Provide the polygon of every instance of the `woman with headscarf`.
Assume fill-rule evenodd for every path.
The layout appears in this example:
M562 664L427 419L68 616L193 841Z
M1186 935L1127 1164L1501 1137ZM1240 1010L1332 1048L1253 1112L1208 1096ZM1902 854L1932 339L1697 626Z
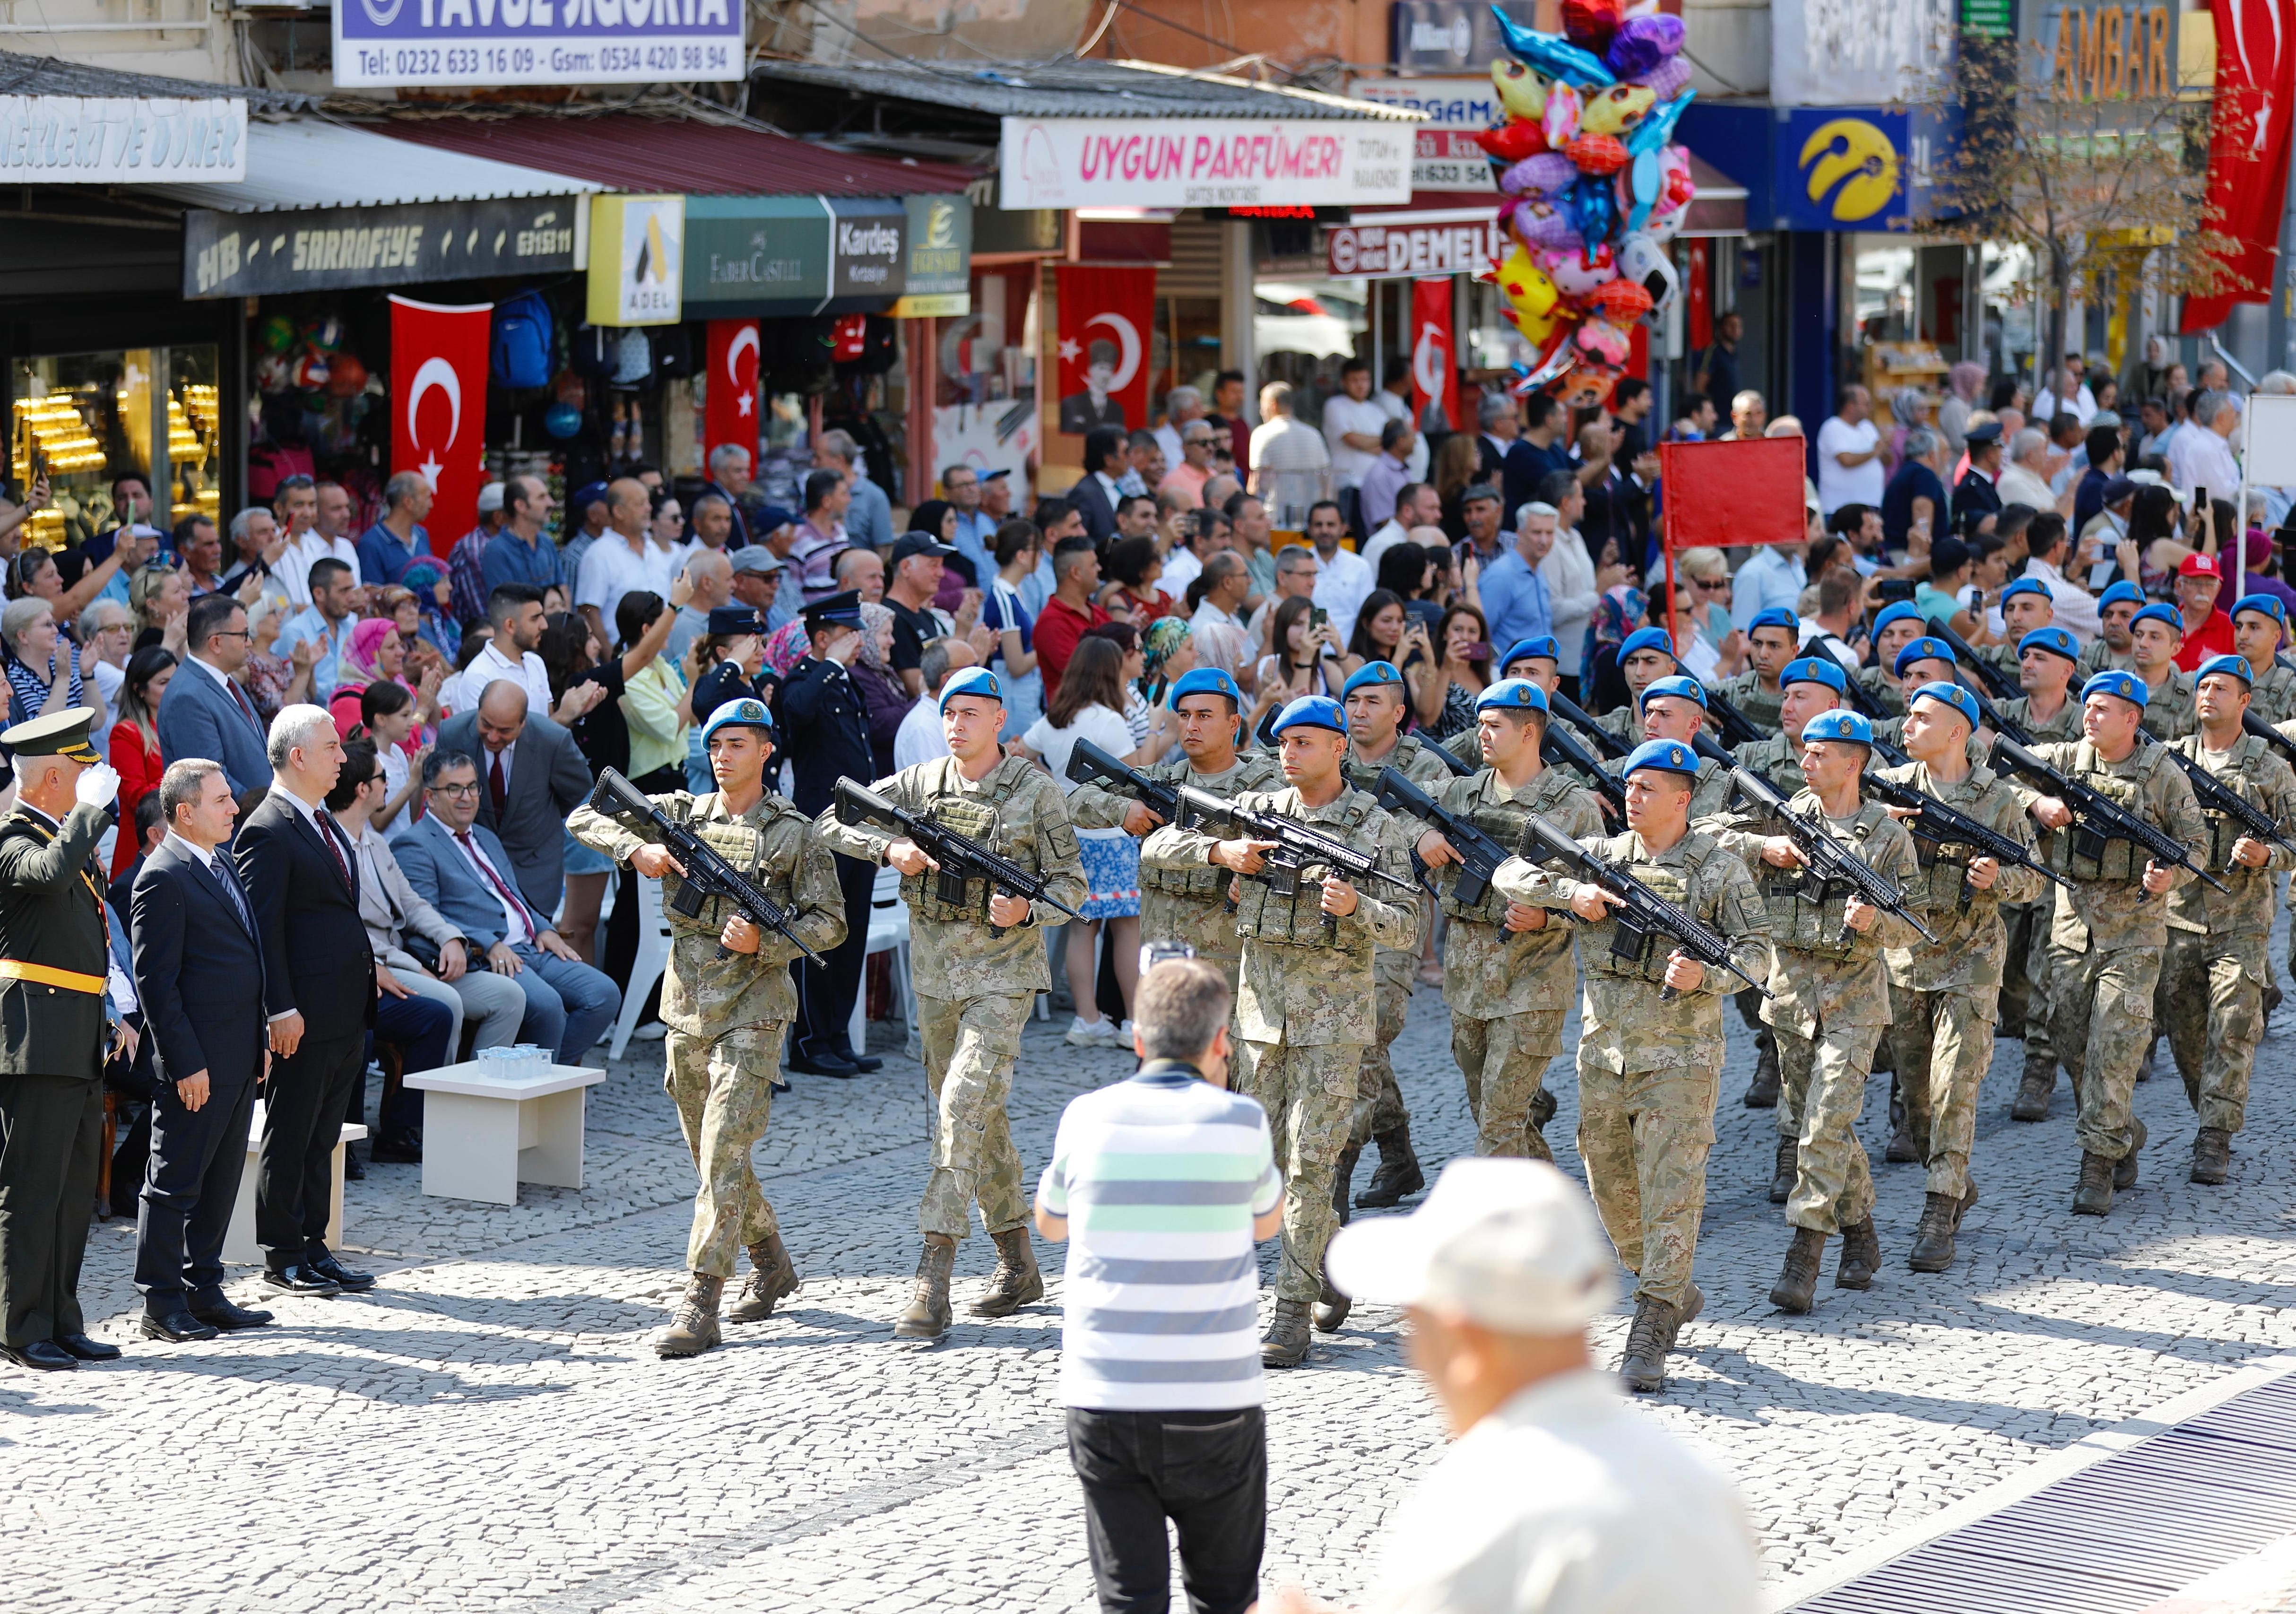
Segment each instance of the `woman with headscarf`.
M416 731L419 743L439 717L436 700L438 680L435 670L417 684L406 678L406 644L394 619L381 616L364 619L356 626L340 657L340 672L329 708L340 733L346 735L363 721L361 696L371 683L390 682L405 685L416 699Z
M1977 407L1977 399L1988 374L1983 365L1965 360L1953 365L1947 374L1948 391L1937 412L1937 427L1947 440L1953 455L1957 458L1964 450L1970 415Z
M451 587L445 565L427 555L411 560L400 581L409 598L392 601L391 612L396 615L402 635L409 638L408 651L414 654L415 638L435 649L451 669L461 648L461 631L450 617ZM410 600L414 608L411 613L406 609Z
M894 622L892 610L882 604L865 602L859 606L862 620L860 652L848 674L859 693L867 715L873 765L880 778L896 772L892 760L894 741L912 700L890 662Z
M1928 397L1920 389L1909 386L1897 389L1890 397L1892 423L1888 435L1885 463L1888 473L1893 473L1903 459L1903 446L1906 433L1925 424L1929 409Z
M1648 597L1632 585L1620 584L1605 591L1590 619L1580 664L1581 687L1588 692L1588 709L1597 714L1625 703L1628 696L1623 673L1618 667L1619 650L1627 637L1644 625Z
M1177 617L1164 617L1152 623L1141 638L1142 680L1147 706L1152 710L1163 706L1171 683L1200 664L1189 623Z

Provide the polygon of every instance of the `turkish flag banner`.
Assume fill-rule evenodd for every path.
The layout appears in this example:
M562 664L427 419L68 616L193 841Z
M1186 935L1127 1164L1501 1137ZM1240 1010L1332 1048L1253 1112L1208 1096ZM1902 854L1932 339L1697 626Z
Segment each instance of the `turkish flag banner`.
M2286 0L2215 0L2216 70L2213 129L2209 160L2208 206L2210 227L2226 240L2218 258L2234 283L2222 294L2185 299L2181 328L2185 334L2210 329L2224 322L2234 304L2270 302L2291 154L2292 105L2296 100L2296 35L2282 14Z
M433 500L424 525L434 535L433 553L441 555L478 524L477 496L487 479L484 443L492 304L449 307L424 303L393 295L391 300L391 471L415 471L426 478Z
M1149 346L1154 327L1154 268L1059 266L1056 270L1058 321L1056 392L1059 433L1079 435L1104 426L1128 431L1149 425Z
M1410 353L1414 425L1423 421L1430 400L1439 403L1444 419L1452 429L1460 429L1456 391L1452 278L1419 278L1413 283L1413 332Z
M1798 436L1696 442L1669 441L1659 445L1664 549L1670 604L1667 627L1678 645L1684 642L1676 602L1676 555L1693 547L1731 547L1800 543L1805 537L1805 438Z
M708 322L704 465L718 448L728 445L741 448L747 458L746 469L754 475L760 437L758 413L759 324L755 319L719 319Z

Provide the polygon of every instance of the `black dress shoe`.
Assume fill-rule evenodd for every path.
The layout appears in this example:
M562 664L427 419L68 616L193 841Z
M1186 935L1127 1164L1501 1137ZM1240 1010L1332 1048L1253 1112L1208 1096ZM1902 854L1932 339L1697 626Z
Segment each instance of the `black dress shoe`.
M829 1053L791 1053L788 1069L796 1073L841 1078L849 1078L861 1073L859 1066L840 1055Z
M882 1069L883 1061L881 1058L846 1051L840 1056L851 1064L859 1071L865 1073L873 1073Z
M328 1252L307 1263L309 1271L331 1282L343 1291L365 1291L374 1287L376 1280L373 1275L345 1267L332 1252Z
M163 1315L146 1314L141 1318L140 1330L144 1339L179 1343L201 1341L216 1338L221 1331L203 1322L188 1310L176 1309Z
M340 1285L316 1271L314 1267L300 1264L291 1264L283 1267L266 1267L261 1281L270 1287L290 1292L323 1298L337 1296L340 1291Z
M76 1369L79 1360L50 1340L37 1340L20 1347L0 1346L0 1356L24 1367L39 1371L57 1371Z
M370 1159L376 1163L420 1163L422 1158L422 1141L420 1134L410 1130L384 1135L373 1143L370 1150Z
M226 1299L219 1299L193 1307L189 1314L201 1323L212 1325L214 1329L230 1331L255 1328L269 1324L275 1321L275 1315L269 1311L242 1307Z
M116 1360L123 1354L119 1347L92 1338L83 1333L68 1333L56 1336L54 1342L74 1356L83 1361L96 1362Z
M343 1171L345 1181L364 1181L366 1175L364 1166L356 1150L346 1144L343 1152L344 1159Z

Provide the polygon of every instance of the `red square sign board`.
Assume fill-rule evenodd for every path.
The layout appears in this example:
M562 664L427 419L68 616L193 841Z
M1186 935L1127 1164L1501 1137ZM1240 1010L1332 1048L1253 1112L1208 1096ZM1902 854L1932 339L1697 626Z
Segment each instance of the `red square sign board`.
M1693 547L1727 547L1803 542L1806 536L1805 499L1806 439L1797 437L1705 442L1665 442L1659 446L1664 510L1664 543L1671 601L1677 553ZM1680 642L1679 626L1669 620L1669 629Z

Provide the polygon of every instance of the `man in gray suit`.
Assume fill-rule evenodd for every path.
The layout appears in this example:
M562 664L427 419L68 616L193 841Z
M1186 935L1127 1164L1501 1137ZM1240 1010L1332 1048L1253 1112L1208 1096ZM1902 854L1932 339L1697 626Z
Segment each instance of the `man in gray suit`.
M545 717L531 717L524 686L505 678L487 684L475 708L452 717L440 727L437 753L469 755L478 765L480 786L477 822L498 837L515 871L515 881L527 901L545 919L556 913L563 889L564 821L589 793L594 781L570 732Z
M193 599L186 613L186 662L169 681L156 718L163 758L168 764L194 757L219 761L235 797L270 784L272 770L266 754L266 733L246 691L234 676L246 665L250 643L244 608L230 594L217 593Z

